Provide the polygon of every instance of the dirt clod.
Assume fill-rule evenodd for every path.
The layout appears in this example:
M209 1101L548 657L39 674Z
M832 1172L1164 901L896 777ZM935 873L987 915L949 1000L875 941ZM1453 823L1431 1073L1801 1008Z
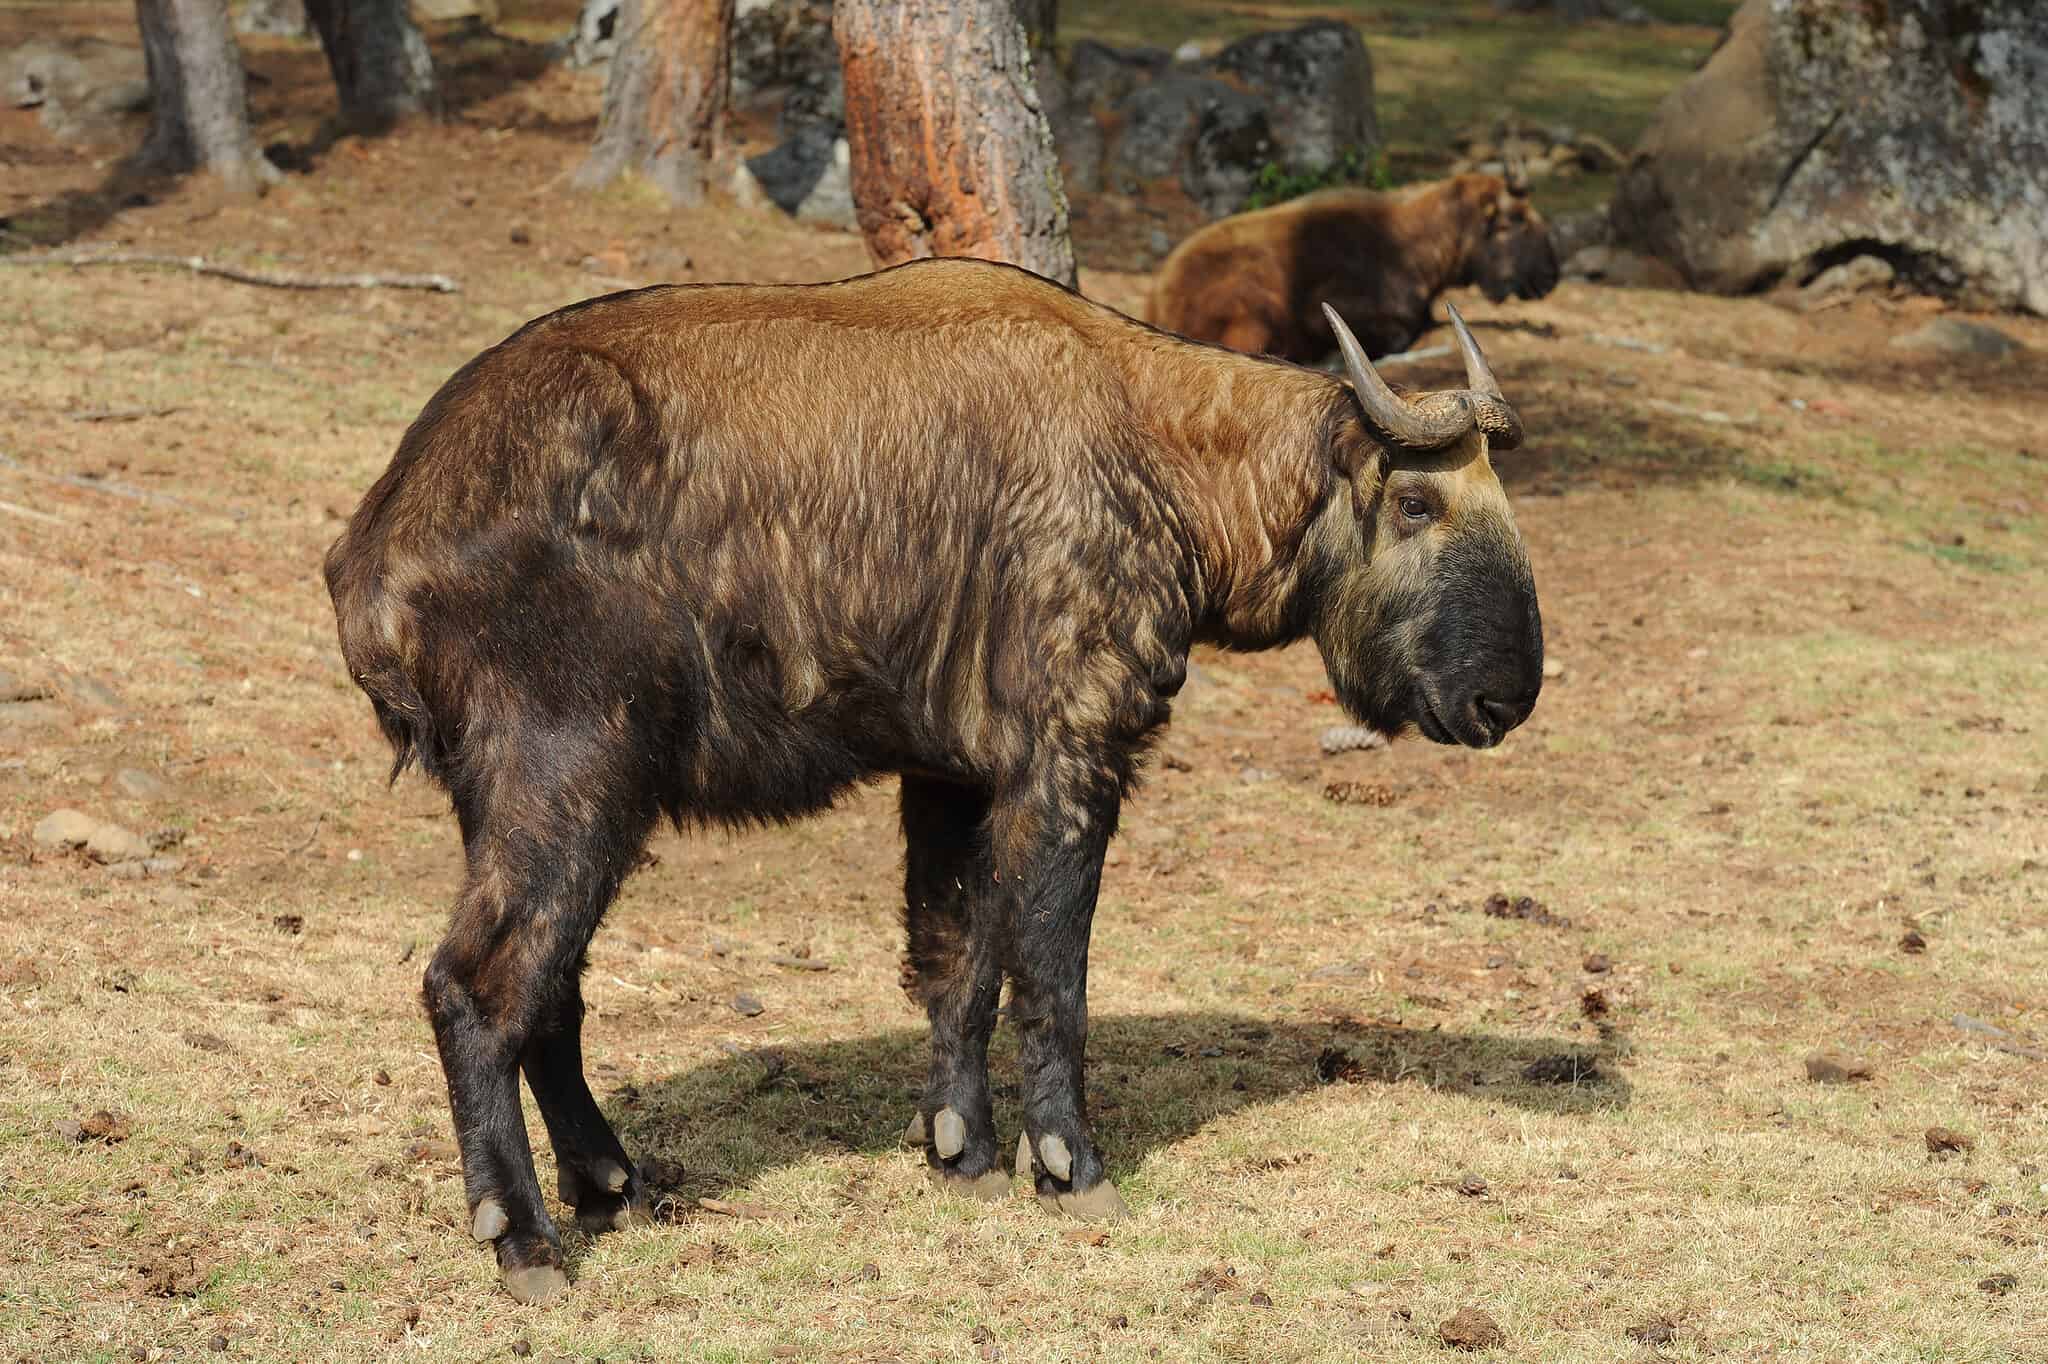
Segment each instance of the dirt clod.
M1816 1052L1805 1057L1805 1067L1808 1081L1821 1084L1841 1084L1860 1081L1870 1081L1875 1074L1869 1063L1840 1053Z
M1965 1134L1941 1126L1932 1126L1925 1130L1924 1139L1928 1152L1938 1156L1968 1152L1974 1148L1974 1140Z
M745 1017L757 1017L764 1012L766 1006L755 996L745 991L735 995L729 1003L733 1011Z
M379 1068L373 1074L372 1079L374 1084L381 1087L391 1085L393 1079L385 1069Z
M1604 954L1595 952L1587 955L1583 960L1582 969L1588 974L1602 974L1608 972L1611 968L1610 959Z
M96 1111L84 1118L59 1123L56 1128L65 1139L78 1143L97 1141L111 1146L124 1141L131 1135L130 1124L126 1118L103 1109Z
M1626 1335L1631 1339L1653 1347L1659 1347L1672 1343L1676 1335L1676 1322L1666 1317L1654 1317L1627 1328Z
M1903 952L1910 954L1921 954L1927 950L1927 939L1916 929L1907 931L1900 939L1898 945Z
M257 1168L263 1167L265 1162L258 1152L238 1141L231 1140L225 1149L223 1156L223 1167L230 1170Z
M1611 1011L1611 1005L1604 990L1597 987L1588 987L1581 993L1580 1006L1582 1015L1591 1020L1598 1020L1607 1017Z
M1261 1290L1252 1293L1248 1300L1249 1305L1258 1308L1269 1308L1273 1306L1273 1299L1265 1292Z
M1475 1351L1495 1348L1505 1344L1506 1338L1502 1329L1492 1317L1478 1308L1467 1306L1439 1325L1438 1334L1445 1345L1462 1350Z
M190 1251L165 1251L145 1256L135 1267L142 1293L152 1297L175 1298L196 1296L203 1286L203 1278Z
M1980 1290L1992 1296L2003 1296L2018 1287L2018 1278L2010 1274L1999 1274L1980 1280L1977 1285Z
M1481 907L1485 915L1494 918L1530 921L1546 927L1571 927L1571 920L1555 915L1544 905L1530 896L1511 897L1498 892L1489 896Z
M1325 786L1323 794L1326 800L1339 805L1362 805L1383 808L1393 805L1397 799L1395 792L1384 783L1351 781L1332 781Z
M1489 1182L1482 1176L1470 1172L1461 1176L1455 1183L1454 1187L1460 1195L1476 1198L1485 1197L1489 1191Z
M1236 1269L1232 1266L1220 1263L1206 1267L1187 1283L1186 1289L1206 1300L1212 1299L1221 1293L1235 1290L1239 1286Z
M1522 1071L1522 1077L1527 1083L1561 1085L1592 1084L1604 1079L1592 1057L1567 1053L1561 1053L1540 1058L1528 1064Z
M1316 1070L1319 1081L1326 1084L1340 1081L1353 1084L1360 1083L1369 1078L1366 1069L1344 1049L1332 1046L1323 1048L1317 1059Z
M183 1041L196 1049L212 1053L226 1053L233 1049L224 1039L212 1034L194 1031L188 1031L182 1034Z
M1128 1317L1124 1314L1119 1313L1109 1318L1106 1323L1108 1328L1114 1330L1121 1330L1128 1329L1129 1325Z
M305 925L304 917L296 913L284 913L273 916L272 925L275 930L289 936L297 936L303 932Z
M512 1342L509 1350L516 1358L528 1358L532 1352L532 1347L530 1341L523 1337Z
M226 1335L217 1333L208 1340L208 1349L216 1353L225 1352L228 1348L229 1343Z

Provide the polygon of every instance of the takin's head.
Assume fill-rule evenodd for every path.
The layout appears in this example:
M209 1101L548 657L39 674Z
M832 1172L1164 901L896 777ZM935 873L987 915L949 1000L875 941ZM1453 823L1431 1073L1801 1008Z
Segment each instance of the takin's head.
M1309 624L1340 702L1358 721L1391 735L1412 725L1433 741L1489 748L1527 718L1537 701L1543 677L1542 627L1531 566L1488 451L1518 446L1522 429L1455 308L1448 309L1467 372L1467 390L1430 394L1410 402L1397 396L1382 382L1342 319L1324 305L1347 367L1364 426L1335 453L1345 484L1323 507L1307 544L1315 590Z
M1536 299L1546 296L1558 283L1560 270L1549 227L1528 197L1528 185L1519 167L1511 166L1506 177L1478 174L1458 177L1458 191L1476 217L1476 236L1467 255L1463 282L1477 286L1495 303L1511 298Z

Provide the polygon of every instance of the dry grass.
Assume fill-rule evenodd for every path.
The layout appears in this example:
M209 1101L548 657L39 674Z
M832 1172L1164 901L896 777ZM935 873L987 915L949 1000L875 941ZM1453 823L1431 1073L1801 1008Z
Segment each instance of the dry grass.
M2041 1060L1951 1023L1959 1013L2048 1047L2048 777L2043 450L2035 430L2048 324L2001 321L2034 349L2004 364L1904 360L1882 342L1913 319L1879 304L1804 317L1766 304L1567 288L1538 305L1464 301L1534 436L1508 470L1537 565L1558 678L1527 728L1488 755L1419 745L1323 758L1314 736L1334 719L1313 652L1200 658L1165 751L1112 856L1093 960L1098 1128L1135 1216L1097 1245L1023 1200L992 1208L938 1198L896 1140L922 1070L920 1021L897 994L893 793L875 788L824 819L747 838L660 839L597 942L589 981L592 1082L638 1156L660 1160L673 1223L571 1247L574 1294L552 1310L516 1309L466 1235L440 1080L415 988L458 874L445 802L412 779L385 789L386 755L335 656L316 561L408 420L451 368L525 318L593 290L583 254L616 250L624 273L811 278L858 269L858 243L720 214L665 215L627 193L594 206L536 193L576 143L465 126L347 151L253 207L176 194L114 220L122 237L190 251L262 251L302 268L460 269L461 296L291 296L144 272L7 271L0 316L1 501L57 522L0 511L0 668L56 693L0 711L0 1358L205 1357L216 1333L240 1359L507 1358L519 1339L540 1359L1436 1360L1435 1324L1471 1303L1500 1321L1515 1360L1646 1359L1627 1327L1675 1318L1668 1358L2003 1361L2040 1356L2047 1190ZM187 834L178 875L140 882L30 851L32 825L60 805ZM1870 1060L1868 1084L1810 1085L1800 1062L1821 1047ZM74 1142L59 1127L106 1108L130 1126L120 1143ZM1598 1068L1589 1083L1531 1083L1526 1067L1561 1054ZM1486 915L1493 892L1534 897L1560 922ZM1391 805L1329 803L1330 780L1384 784ZM137 801L109 784L126 767L161 776L165 794ZM78 408L169 407L132 424L73 421ZM1968 1154L1931 1157L1931 1124L1973 1137ZM1090 275L1092 290L1128 304L1144 281ZM702 1197L765 1208L764 1219L701 1212ZM1595 341L1618 334L1671 347L1648 355ZM774 965L799 945L828 972ZM528 214L534 247L502 240Z

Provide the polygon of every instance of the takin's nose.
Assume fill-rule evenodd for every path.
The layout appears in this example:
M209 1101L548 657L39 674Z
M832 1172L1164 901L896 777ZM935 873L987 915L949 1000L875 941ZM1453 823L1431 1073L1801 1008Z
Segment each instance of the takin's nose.
M1496 741L1526 720L1533 710L1536 698L1533 693L1524 697L1506 700L1483 696L1475 698L1474 704L1484 724L1492 730Z

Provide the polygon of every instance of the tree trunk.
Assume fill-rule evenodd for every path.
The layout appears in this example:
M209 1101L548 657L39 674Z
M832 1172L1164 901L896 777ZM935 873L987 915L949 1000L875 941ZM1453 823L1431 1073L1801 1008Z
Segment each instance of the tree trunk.
M726 113L734 0L624 0L615 29L618 40L612 60L599 128L590 153L575 177L578 186L599 189L629 169L641 171L675 203L691 206L702 201L714 178L724 169Z
M1012 0L836 0L833 22L844 78L853 189L857 215L871 254L881 266L931 256L970 256L1015 263L1071 287L1077 282L1068 226L1068 208L1050 133L1032 76L1029 45Z
M431 55L403 0L306 0L306 9L321 42L337 86L343 124L358 131L383 131L408 117L438 115L441 103Z
M230 32L225 0L137 0L137 15L152 94L152 113L148 131L132 165L145 172L180 173L196 169L211 172L236 192L255 193L278 174L259 154L248 123L245 80L240 54Z

